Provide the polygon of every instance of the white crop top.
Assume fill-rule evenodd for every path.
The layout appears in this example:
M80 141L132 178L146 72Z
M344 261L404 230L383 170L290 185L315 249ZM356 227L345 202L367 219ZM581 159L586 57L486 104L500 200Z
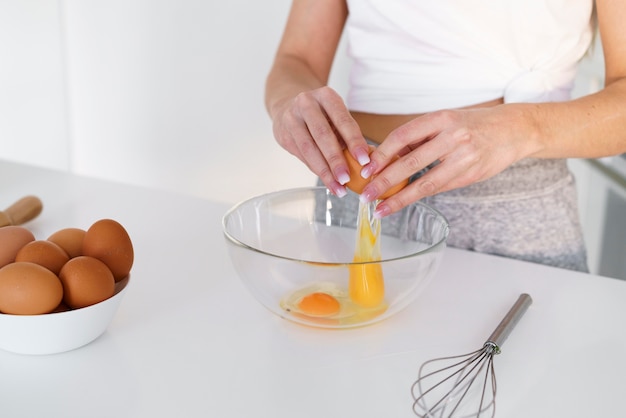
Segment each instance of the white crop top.
M591 44L593 0L348 0L349 15L346 27L348 50L352 63L347 104L350 110L383 114L410 114L465 106L502 98L507 102L563 101L569 99L577 65Z

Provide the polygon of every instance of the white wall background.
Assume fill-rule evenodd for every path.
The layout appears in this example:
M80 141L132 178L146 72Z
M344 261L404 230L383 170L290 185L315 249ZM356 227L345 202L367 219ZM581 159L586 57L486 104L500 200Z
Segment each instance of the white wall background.
M67 128L67 111L65 97L65 80L61 36L60 10L57 2L41 0L37 1L23 1L0 0L0 158L24 161L39 165L64 169L70 166L69 139Z
M263 105L264 83L289 10L290 0L257 1L253 0L212 1L200 0L0 0L0 97L0 157L135 184L161 188L232 202L271 190L312 184L315 178L301 163L278 147L272 136L270 122ZM333 85L341 91L346 66L341 60L333 75Z
M223 1L187 0L0 0L0 158L66 170L87 175L233 202L271 190L312 184L315 178L300 162L278 147L272 137L270 122L263 105L264 81L272 61L290 5L290 0L235 0ZM602 80L601 53L585 64L576 92L577 96L598 88ZM343 58L338 61L332 77L332 86L345 93L348 60Z
M313 184L316 179L299 161L281 149L273 140L270 122L263 105L264 83L288 13L291 0L0 0L0 158L138 185L160 188L231 203L268 191ZM601 249L598 225L603 209L594 187L592 170L583 161L572 161L571 166L578 180L581 215L590 251L590 264L595 268ZM574 94L579 96L599 89L603 82L603 65L600 45L583 63ZM348 62L342 44L330 83L341 93L345 93Z

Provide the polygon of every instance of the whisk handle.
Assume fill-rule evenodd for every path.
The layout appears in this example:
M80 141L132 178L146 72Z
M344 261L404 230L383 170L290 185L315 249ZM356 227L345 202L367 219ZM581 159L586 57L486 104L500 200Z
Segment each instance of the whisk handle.
M532 299L530 295L523 293L519 297L515 303L496 328L488 339L485 345L492 345L496 354L500 352L500 348L526 311L532 303Z

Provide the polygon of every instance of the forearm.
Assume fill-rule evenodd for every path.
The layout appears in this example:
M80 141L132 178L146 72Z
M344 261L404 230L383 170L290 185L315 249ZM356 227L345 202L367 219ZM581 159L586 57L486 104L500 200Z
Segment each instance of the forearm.
M594 158L618 154L626 152L626 79L621 79L612 83L600 92L574 100L568 102L521 105L526 107L525 112L528 119L526 126L530 127L532 133L529 136L533 142L534 151L531 156L541 158Z
M360 162L367 158L368 147L356 122L351 116L341 96L327 85L330 72L348 13L346 0L294 0L284 33L265 85L265 106L272 120L273 133L279 145L302 161L314 173L320 178L333 194L343 196L346 192L344 184L350 179L342 149L347 148Z
M305 91L311 91L326 85L337 48L348 13L346 1L330 0L294 0L292 6L283 37L279 46L273 66L266 80L265 105L271 117L275 116L276 111L281 105Z
M276 58L273 66L266 80L265 93L265 105L270 117L274 117L276 109L302 92L312 90L321 87L326 84L326 81L315 75L309 66L299 58L294 56L284 55Z

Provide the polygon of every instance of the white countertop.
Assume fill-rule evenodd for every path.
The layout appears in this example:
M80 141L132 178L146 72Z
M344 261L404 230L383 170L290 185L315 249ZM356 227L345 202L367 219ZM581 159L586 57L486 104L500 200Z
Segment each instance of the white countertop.
M0 161L0 205L7 206L24 195L35 194L44 201L44 212L27 226L41 240L58 229L69 227L86 228L99 218L113 218L125 226L132 238L136 254L129 289L112 324L100 338L83 348L51 356L26 356L0 351L0 417L221 417L412 417L410 387L422 362L436 356L464 353L480 347L521 292L530 293L535 301L505 343L495 362L498 381L497 416L511 418L546 417L616 417L624 414L623 398L626 393L626 282L448 248L436 278L418 301L396 316L373 326L350 330L332 331L303 327L278 318L255 301L240 282L228 258L221 229L221 218L228 206L191 197L96 180Z

